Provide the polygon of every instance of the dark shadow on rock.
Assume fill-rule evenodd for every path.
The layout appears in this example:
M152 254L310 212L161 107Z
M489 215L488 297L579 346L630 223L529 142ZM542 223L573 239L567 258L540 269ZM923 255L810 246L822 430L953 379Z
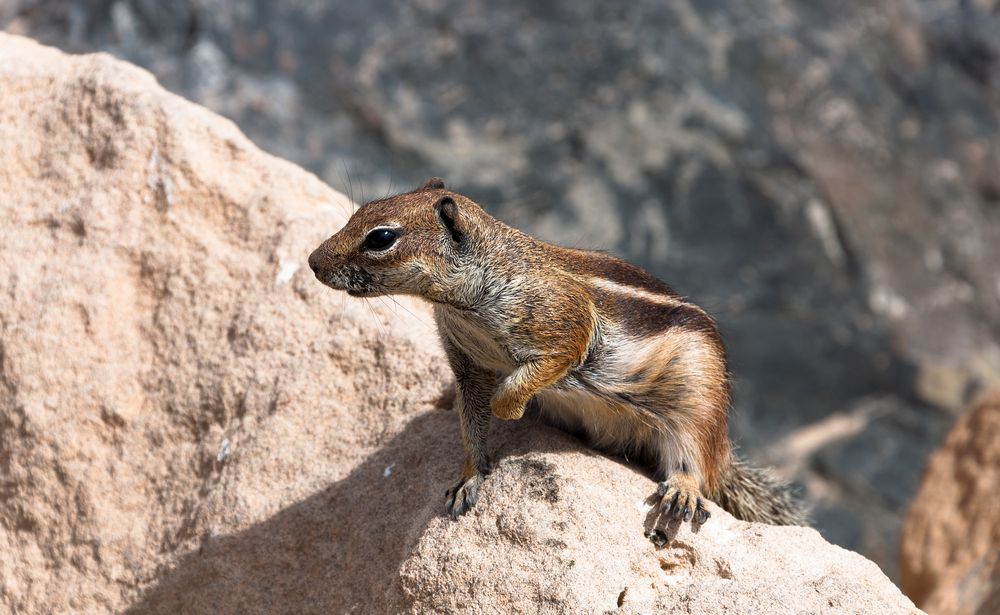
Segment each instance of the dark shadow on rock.
M248 613L357 613L384 612L389 608L399 568L433 518L444 517L445 490L461 471L462 451L455 413L438 409L416 416L404 429L341 480L245 530L233 534L205 538L200 549L182 558L173 568L159 574L159 580L126 612L130 615L165 613L201 614ZM496 463L511 455L542 451L581 450L585 446L572 437L529 417L513 423L493 420L490 448Z
M651 507L645 518L643 527L647 538L659 548L669 545L674 539L685 522L681 519L675 518L664 511L663 499L658 492L654 492L645 500L645 504ZM693 533L698 533L702 526L694 520L688 522ZM711 517L705 523L712 523Z

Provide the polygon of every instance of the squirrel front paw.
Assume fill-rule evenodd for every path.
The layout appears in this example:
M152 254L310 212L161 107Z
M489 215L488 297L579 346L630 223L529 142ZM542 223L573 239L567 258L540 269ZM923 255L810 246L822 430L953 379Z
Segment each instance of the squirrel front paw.
M482 474L477 473L469 478L462 478L446 491L446 510L452 519L456 519L474 506L478 499L478 491L484 479Z
M521 418L524 414L526 405L526 401L502 389L495 394L490 403L491 411L494 416L503 420L516 420Z

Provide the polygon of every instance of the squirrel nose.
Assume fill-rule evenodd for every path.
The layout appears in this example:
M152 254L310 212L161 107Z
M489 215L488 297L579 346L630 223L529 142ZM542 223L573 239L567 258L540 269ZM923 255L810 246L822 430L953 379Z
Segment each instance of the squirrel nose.
M323 254L321 252L321 247L312 252L308 259L308 263L312 271L313 271L317 278L319 278L322 267Z

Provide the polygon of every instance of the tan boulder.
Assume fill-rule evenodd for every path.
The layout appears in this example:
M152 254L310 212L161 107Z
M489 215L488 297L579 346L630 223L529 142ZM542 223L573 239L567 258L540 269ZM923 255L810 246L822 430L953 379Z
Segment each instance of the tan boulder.
M948 615L1000 613L1000 390L996 390L977 403L960 418L940 447L929 459L919 491L904 522L901 535L900 577L904 591L930 613Z
M260 152L229 122L163 91L147 73L104 55L71 57L21 38L0 34L0 417L0 611L17 613L666 612L916 612L913 606L868 559L825 543L814 530L739 523L717 508L702 531L672 527L673 541L659 549L646 539L653 482L641 472L533 419L495 425L491 447L498 463L475 510L455 523L443 517L443 493L461 465L450 380L426 307L405 300L357 301L320 286L304 265L311 248L345 221L351 205L308 173Z

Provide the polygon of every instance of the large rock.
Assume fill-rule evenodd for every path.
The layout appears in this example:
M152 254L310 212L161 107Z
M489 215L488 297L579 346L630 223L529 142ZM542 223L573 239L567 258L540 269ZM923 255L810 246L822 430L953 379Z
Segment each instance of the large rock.
M229 122L161 90L149 74L103 55L71 58L22 38L0 35L0 210L3 220L0 256L0 610L17 613L526 612L747 612L827 611L869 613L916 612L913 606L869 560L825 543L814 530L738 523L719 509L700 532L668 526L673 541L659 549L643 535L657 521L646 500L654 483L641 472L533 419L496 425L492 448L498 464L475 511L454 523L443 516L443 490L459 470L460 446L448 375L425 309L407 301L367 304L324 289L301 265L312 247L344 221L351 205L309 174L260 152Z
M918 494L906 518L901 538L901 583L906 593L929 612L942 615L968 615L1000 612L1000 390L996 390L970 409L956 424L939 450L931 456Z

